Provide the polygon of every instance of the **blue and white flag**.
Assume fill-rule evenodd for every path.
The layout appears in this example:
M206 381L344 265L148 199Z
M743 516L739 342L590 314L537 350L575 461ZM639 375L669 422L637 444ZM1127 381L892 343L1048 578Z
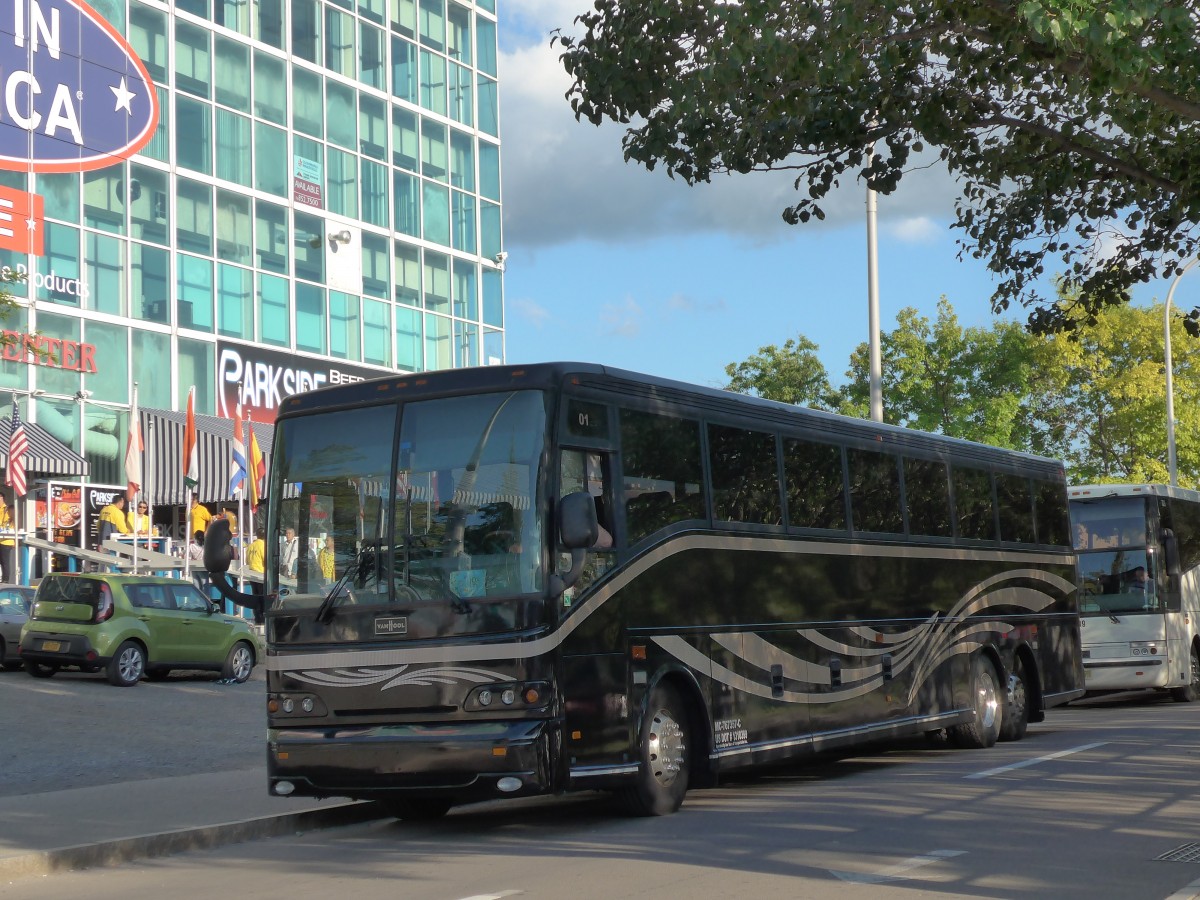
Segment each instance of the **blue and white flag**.
M234 433L232 451L232 461L229 490L231 495L243 488L247 477L247 460L239 407L234 420Z

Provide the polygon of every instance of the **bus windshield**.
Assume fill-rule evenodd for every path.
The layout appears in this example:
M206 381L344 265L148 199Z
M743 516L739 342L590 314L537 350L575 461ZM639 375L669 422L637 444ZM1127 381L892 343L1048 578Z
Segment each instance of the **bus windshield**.
M410 607L410 627L425 635L499 630L530 625L519 597L543 590L542 529L535 511L547 422L541 392L515 391L343 410L281 420L276 438L276 462L272 489L279 492L277 529L283 535L279 559L279 596L275 608L386 604ZM290 568L287 542L292 531L298 540ZM396 417L400 418L399 441L396 449Z
M1076 501L1072 506L1074 545L1078 552L1082 591L1080 613L1137 613L1159 609L1154 576L1153 555L1148 551L1146 501L1140 497L1124 498L1105 498L1103 502L1093 504L1086 501Z

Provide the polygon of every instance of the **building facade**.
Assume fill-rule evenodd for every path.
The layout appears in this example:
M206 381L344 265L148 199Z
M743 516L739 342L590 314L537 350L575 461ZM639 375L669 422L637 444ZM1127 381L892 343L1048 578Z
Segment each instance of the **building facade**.
M46 67L73 35L57 33L58 9L82 8L122 38L144 68L157 99L157 119L140 148L79 165L49 164L31 150L27 166L8 158L0 165L0 198L29 196L40 247L21 245L21 228L0 229L0 271L19 278L3 286L17 302L2 325L10 338L0 358L0 417L8 418L14 399L24 416L86 459L93 484L124 484L123 456L135 383L139 408L181 411L194 385L196 413L269 420L280 397L331 381L501 362L504 354L496 0L97 0L92 7L69 0L16 0L14 49L28 60L25 77L6 62L0 69L9 108L0 108L0 129L47 132L55 115L59 139L70 136L73 115L87 145L91 104L138 110L134 79L101 89L79 63L79 82L54 94ZM79 40L83 60L97 41Z

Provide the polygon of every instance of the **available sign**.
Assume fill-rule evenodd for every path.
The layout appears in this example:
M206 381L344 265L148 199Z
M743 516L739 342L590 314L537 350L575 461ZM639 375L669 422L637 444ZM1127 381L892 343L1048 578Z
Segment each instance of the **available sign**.
M293 200L297 203L307 206L318 208L323 208L322 184L322 168L320 163L294 154L293 159Z
M152 139L158 120L158 101L150 76L124 37L83 0L0 0L0 169L47 172L71 172L105 168L134 155Z

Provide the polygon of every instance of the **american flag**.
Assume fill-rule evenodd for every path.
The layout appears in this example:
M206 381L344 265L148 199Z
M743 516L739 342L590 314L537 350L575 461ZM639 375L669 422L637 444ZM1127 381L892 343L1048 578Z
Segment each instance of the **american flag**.
M17 402L14 397L8 452L8 462L5 483L12 488L15 497L23 497L27 491L25 465L25 458L29 448L28 437L23 423L20 418Z

